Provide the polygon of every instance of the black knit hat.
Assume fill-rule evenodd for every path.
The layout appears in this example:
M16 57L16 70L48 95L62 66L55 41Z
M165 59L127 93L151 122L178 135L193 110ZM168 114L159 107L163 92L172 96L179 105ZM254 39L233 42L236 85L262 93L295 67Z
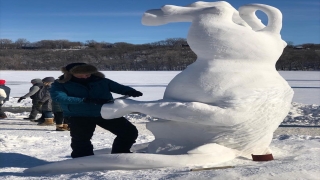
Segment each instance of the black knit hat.
M53 77L44 77L46 78L42 79L42 82L54 82L55 80L55 78Z
M104 79L104 74L98 71L96 67L92 65L84 63L71 63L66 66L61 68L61 70L64 74L63 77L59 78L58 82L63 83L64 83L70 80L72 76L72 75L77 74L91 74L96 76L103 77Z
M65 67L66 70L69 71L71 71L69 70L76 66L80 65L84 65L87 63L72 63L70 64L69 64L66 66Z
M67 72L71 74L93 74L98 72L97 68L94 66L89 64L83 63L72 63L62 68L61 69L63 73L66 73Z
M32 78L31 83L42 83L42 80L38 78L34 79L33 80Z

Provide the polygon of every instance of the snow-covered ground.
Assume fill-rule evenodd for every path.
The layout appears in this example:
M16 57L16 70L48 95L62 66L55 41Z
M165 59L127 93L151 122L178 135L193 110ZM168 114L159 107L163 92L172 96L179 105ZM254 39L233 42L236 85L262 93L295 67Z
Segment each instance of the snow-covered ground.
M6 112L9 118L4 120L0 120L0 179L280 179L318 179L320 175L320 130L319 126L320 108L320 72L279 72L286 79L295 92L291 110L282 124L284 126L306 126L304 127L280 127L275 133L271 146L275 160L266 162L255 162L241 157L218 166L235 166L232 168L216 170L190 171L193 167L167 168L140 170L109 170L60 174L30 174L22 173L25 169L36 166L69 159L71 150L69 132L56 132L54 126L40 127L31 122L21 119L28 116L28 112L20 113L14 113ZM143 92L144 96L134 99L141 100L154 100L161 99L167 84L178 72L153 72L149 71L137 72L116 72L104 71L105 76L122 84L131 86ZM30 99L26 99L21 103L17 103L17 98L25 94L31 85L30 80L34 78L42 78L48 76L58 77L61 73L57 71L0 71L0 78L5 79L12 90L10 101L4 105L8 107L31 107ZM126 117L136 125L139 131L139 136L137 140L137 145L152 141L154 137L145 127L145 123L154 120L154 118L143 114L131 114ZM114 136L101 128L97 128L92 140L97 154L106 153L111 146Z

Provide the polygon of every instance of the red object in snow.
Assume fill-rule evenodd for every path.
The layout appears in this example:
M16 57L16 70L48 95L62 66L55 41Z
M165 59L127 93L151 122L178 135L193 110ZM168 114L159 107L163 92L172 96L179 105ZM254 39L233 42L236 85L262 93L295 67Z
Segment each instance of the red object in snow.
M272 154L258 155L253 155L252 153L251 157L252 156L253 161L267 161L274 160L273 155Z

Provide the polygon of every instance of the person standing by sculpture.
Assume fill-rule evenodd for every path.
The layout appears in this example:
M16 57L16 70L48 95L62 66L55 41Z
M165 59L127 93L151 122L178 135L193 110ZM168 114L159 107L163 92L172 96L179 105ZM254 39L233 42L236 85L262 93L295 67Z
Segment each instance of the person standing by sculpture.
M71 146L72 150L71 157L74 158L93 155L93 146L90 141L97 125L109 131L117 136L113 143L111 153L130 153L130 147L134 144L138 134L136 127L123 117L106 120L101 117L100 111L103 104L112 102L113 98L111 92L134 97L142 96L142 93L130 87L122 85L109 79L105 78L104 74L98 71L96 67L85 63L71 63L61 69L64 74L52 84L50 91L52 99L60 104L64 114L64 117L68 119L69 123L71 139Z
M30 114L28 118L24 118L22 119L29 120L35 120L36 117L39 112L36 108L37 102L38 104L38 99L36 97L37 94L36 94L43 86L42 80L38 78L37 79L33 79L31 80L32 86L29 90L29 92L23 96L19 98L17 102L19 103L23 100L29 97L32 99L32 108Z
M52 110L52 100L50 96L50 92L49 91L51 87L51 85L54 81L55 80L54 77L47 77L43 79L42 80L44 86L39 90L38 94L37 92L37 97L39 100L37 104L37 109L42 112L42 117L39 119L44 119L44 122L43 120L38 122L38 125L43 126L54 125L54 121Z
M4 79L0 79L0 89L2 89L5 93L6 97L4 98L0 104L0 119L2 119L7 118L6 114L2 111L2 107L5 102L9 100L10 93L11 89L7 86L5 85L6 81Z

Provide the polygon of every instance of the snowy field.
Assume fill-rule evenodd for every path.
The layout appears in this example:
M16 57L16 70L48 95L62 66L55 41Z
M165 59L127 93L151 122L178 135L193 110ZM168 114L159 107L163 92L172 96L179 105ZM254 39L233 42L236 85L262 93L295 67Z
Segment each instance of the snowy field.
M167 85L171 79L179 73L179 71L103 71L107 78L111 79L118 82L132 87L143 92L145 94L141 97L135 98L136 100L140 100L144 101L162 99L163 93ZM293 100L295 102L306 104L315 104L320 105L320 73L317 71L280 71L279 73L287 80L289 84L293 89L295 93ZM62 73L59 71L0 71L0 78L7 80L7 85L11 87L12 91L11 96L14 97L19 97L27 93L31 85L30 80L34 78L43 78L48 76L52 76L58 78ZM7 103L7 106L23 106L26 104L15 104Z
M14 113L6 112L8 119L0 120L0 179L7 179L122 179L222 179L280 179L306 179L315 180L320 178L320 130L319 126L320 108L320 72L279 72L286 79L295 92L291 110L281 126L275 133L271 146L275 160L266 162L255 162L249 159L239 158L217 166L233 166L233 168L213 170L189 171L193 167L165 168L141 170L114 170L70 172L62 174L58 172L54 174L27 174L22 171L32 167L69 159L71 153L69 132L57 132L53 126L39 127L34 123L21 119L28 116L28 112L20 113ZM144 96L134 99L144 101L161 99L168 82L179 72L175 71L170 72L153 72L149 71L137 72L117 72L103 71L106 77L134 88L144 93ZM27 99L20 103L16 102L17 98L27 93L31 85L30 80L34 78L43 78L47 76L52 76L56 78L62 74L58 71L0 71L0 79L5 79L12 90L10 101L4 105L8 107L31 107L31 100ZM139 131L139 135L136 146L152 141L154 137L145 127L146 122L153 121L154 117L138 114L131 114L126 117L136 125ZM92 140L97 155L107 153L110 149L114 136L101 128L97 128Z

